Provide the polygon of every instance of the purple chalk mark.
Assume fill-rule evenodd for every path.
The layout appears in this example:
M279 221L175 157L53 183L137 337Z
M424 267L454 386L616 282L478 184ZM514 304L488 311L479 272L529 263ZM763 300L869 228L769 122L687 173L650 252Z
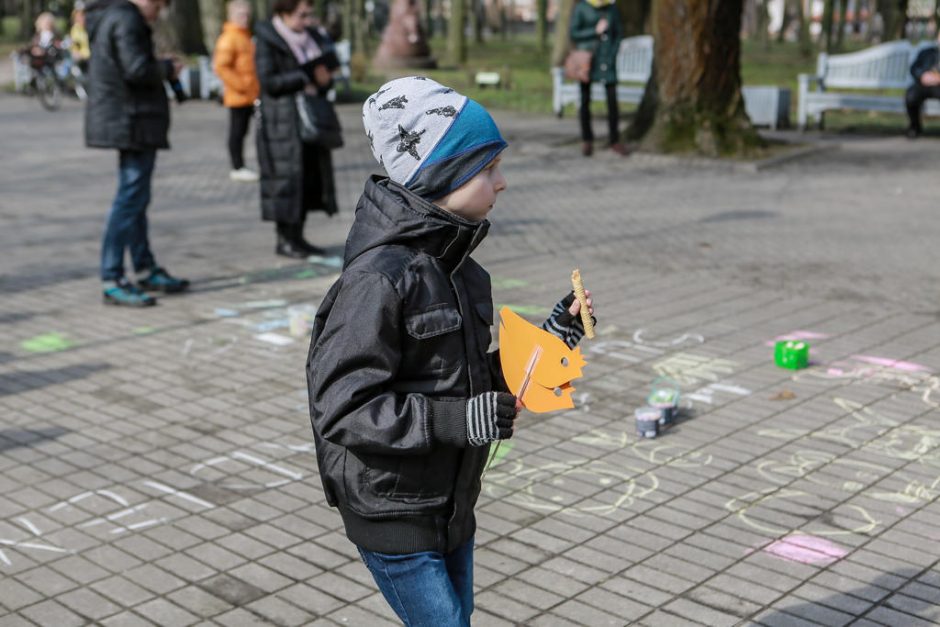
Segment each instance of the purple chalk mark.
M908 372L930 372L930 368L920 364L909 362L874 356L862 355L853 355L852 357L857 360L862 362Z
M766 546L764 551L780 558L805 564L816 565L828 565L840 559L848 554L848 550L824 538L797 534L793 534Z
M809 340L820 340L829 339L828 335L811 331L801 330L796 330L779 336L765 343L768 346L774 346L777 341L790 340L798 341Z

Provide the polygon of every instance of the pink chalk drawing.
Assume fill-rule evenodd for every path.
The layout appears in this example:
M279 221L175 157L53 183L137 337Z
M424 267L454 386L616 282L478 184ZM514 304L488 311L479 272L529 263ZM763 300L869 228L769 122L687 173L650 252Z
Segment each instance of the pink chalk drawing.
M867 355L853 355L852 358L858 361L906 372L931 372L930 368L920 364L887 358Z
M765 552L780 558L805 564L826 566L833 563L848 554L848 550L837 544L824 538L800 534L790 534L784 538L775 541L763 548Z
M780 335L765 343L768 346L774 346L777 341L790 340L798 341L817 340L824 340L829 338L830 336L826 334L811 331L801 330L794 330L794 331Z

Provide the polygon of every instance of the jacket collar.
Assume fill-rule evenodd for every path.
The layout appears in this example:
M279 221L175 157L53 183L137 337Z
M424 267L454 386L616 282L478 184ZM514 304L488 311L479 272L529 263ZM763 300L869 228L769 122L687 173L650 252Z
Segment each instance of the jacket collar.
M375 175L368 180L363 194L357 207L355 220L346 243L344 267L366 251L382 245L404 245L423 252L440 260L448 272L456 271L485 237L489 228L489 221L474 222L451 213L416 195L385 177Z

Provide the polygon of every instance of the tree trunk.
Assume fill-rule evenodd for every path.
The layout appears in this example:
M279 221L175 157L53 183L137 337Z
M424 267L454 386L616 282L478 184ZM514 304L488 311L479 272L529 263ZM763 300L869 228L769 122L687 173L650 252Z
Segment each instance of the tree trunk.
M224 0L198 0L201 17L204 42L206 50L212 50L219 35L226 16L225 4Z
M809 24L811 17L806 15L804 0L796 0L797 15L796 16L798 22L800 51L804 58L808 58L812 55L813 49Z
M828 53L832 52L833 34L833 18L835 10L834 7L835 0L825 0L824 5L821 28L819 40L822 48Z
M756 9L757 13L756 17L757 41L761 43L764 50L769 50L770 46L770 35L768 31L769 27L770 17L768 11L768 0L759 0L756 4Z
M428 40L432 38L434 33L433 4L433 0L422 0L422 6L425 32Z
M652 124L640 141L642 148L656 152L674 152L693 153L713 157L745 153L763 144L745 113L741 92L740 63L740 34L744 0L654 0L652 22L655 41L656 79L646 88L646 92L655 92L655 112Z
M647 32L648 21L651 8L651 0L618 0L617 4L621 15L623 27L624 36L629 37L643 34Z
M34 11L34 4L33 0L21 0L20 23L20 31L19 35L21 40L27 41L32 37L34 28L33 22L35 18Z
M780 29L777 34L777 43L784 43L786 39L786 33L790 25L793 16L791 11L792 5L792 0L785 0L783 6L783 11Z
M940 36L940 0L935 0L933 15L935 27L934 38Z
M483 3L482 0L466 0L468 5L470 30L473 36L474 43L479 44L484 44L483 30L484 22L482 12Z
M179 51L185 54L206 54L207 50L204 39L204 33L198 4L194 2L174 2L170 5L169 14L169 21L173 26Z
M572 11L576 0L560 0L560 3L555 22L555 33L551 59L552 66L562 66L570 48L570 39L569 30Z
M539 53L543 54L547 51L548 45L547 41L548 33L548 20L547 16L548 6L548 0L536 0L536 30L537 48Z
M467 59L467 49L465 33L465 28L467 0L451 0L450 5L450 16L448 30L448 44L447 48L449 56L452 62L458 65L463 65Z
M879 0L879 10L882 16L883 30L882 41L889 41L902 38L906 24L907 0Z
M836 50L841 51L844 46L845 35L848 25L848 12L849 0L841 0L841 5L840 18L838 22L838 28L836 40ZM858 11L858 7L856 5L856 12Z

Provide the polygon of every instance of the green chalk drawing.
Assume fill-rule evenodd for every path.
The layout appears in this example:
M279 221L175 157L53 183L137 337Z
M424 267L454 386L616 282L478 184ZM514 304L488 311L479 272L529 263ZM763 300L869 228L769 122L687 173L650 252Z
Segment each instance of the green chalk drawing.
M156 332L157 330L156 328L149 326L143 326L132 329L132 332L136 335L148 335Z
M306 269L301 271L294 275L294 279L303 279L314 278L318 276L318 273L312 269Z
M74 346L74 342L69 339L64 335L56 332L52 332L36 336L22 342L21 346L24 350L35 353L40 353L55 352L65 350Z
M501 303L496 305L497 310L506 307L519 314L525 316L548 316L550 309L542 306L526 305L506 303Z
M491 280L492 287L496 289L513 289L525 287L529 284L525 280L502 277L493 277Z
M485 467L487 467L498 465L512 450L514 446L513 442L508 440L502 440L497 443L491 446L489 458Z

